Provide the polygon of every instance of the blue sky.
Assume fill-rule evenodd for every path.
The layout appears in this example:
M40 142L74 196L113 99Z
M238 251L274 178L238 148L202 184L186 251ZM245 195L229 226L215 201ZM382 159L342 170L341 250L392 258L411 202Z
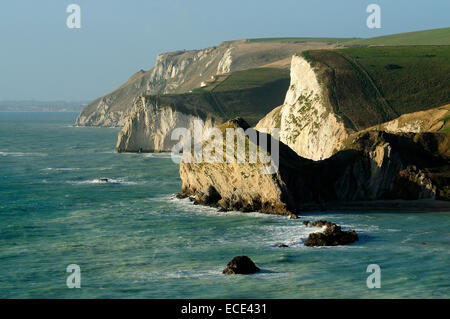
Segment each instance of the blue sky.
M127 78L140 69L151 69L158 53L180 49L195 49L216 45L225 40L260 37L298 36L319 37L368 37L449 26L450 0L373 0L369 1L353 0L279 0L275 1L257 0L229 0L225 1L207 0L69 0L10 0L0 2L0 100L90 100L107 93L122 84ZM382 11L382 29L370 29L366 27L366 6L371 3L379 4ZM71 2L81 6L81 29L68 29L66 25L66 8Z

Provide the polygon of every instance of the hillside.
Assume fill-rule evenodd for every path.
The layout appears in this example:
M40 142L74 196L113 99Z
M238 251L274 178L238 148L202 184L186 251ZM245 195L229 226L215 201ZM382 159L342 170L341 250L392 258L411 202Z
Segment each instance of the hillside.
M329 38L325 37L321 38L301 37L286 37L260 38L248 39L247 41L251 43L293 43L316 42L321 42L345 47L360 46L392 46L415 45L450 45L450 28L439 28L441 29L436 29L408 32L369 38Z
M409 32L396 34L377 37L365 39L354 39L347 41L343 44L346 46L360 45L361 46L388 46L411 45L450 45L450 28L441 28L437 29Z
M162 94L173 94L186 93L201 86L202 82L209 82L216 77L221 78L225 77L232 72L257 68L278 61L289 58L294 54L309 49L331 48L335 46L321 42L283 43L251 43L245 40L223 42L218 46L206 48L201 50L178 51L161 54L157 58L155 66L149 71L140 71L133 75L128 81L112 92L93 101L82 111L76 121L76 125L85 126L123 126L132 108L134 100L143 95Z
M283 103L284 96L289 86L289 71L280 69L260 68L234 72L218 83L214 83L213 87L207 87L195 89L192 93L156 95L149 95L145 97L152 100L160 106L169 106L178 111L199 116L203 119L209 117L213 117L217 119L227 120L238 116L244 118L250 125L254 125L263 117L275 107Z
M351 48L332 50L309 50L293 57L291 65L291 82L283 105L273 110L257 124L256 129L280 127L280 140L297 152L300 156L315 160L328 158L338 151L348 136L357 132L395 119L404 114L428 110L450 103L450 84L448 75L450 71L450 46L394 46L386 47ZM444 115L444 119L439 119L443 124L443 131L447 130L448 118Z
M128 119L119 135L116 148L118 152L139 152L170 151L176 142L171 139L172 130L179 127L192 128L195 120L202 120L207 127L219 124L231 118L238 116L245 118L251 125L255 125L258 121L274 108L282 103L286 92L289 86L289 73L286 69L259 68L234 72L219 81L213 81L207 86L197 89L190 93L155 95L144 95L135 102Z
M111 92L95 100L83 109L76 121L76 125L85 126L123 126L131 110L134 100L143 95L160 94L173 94L186 93L212 81L221 82L229 73L261 67L278 68L288 68L291 56L305 50L324 49L330 49L338 47L347 47L377 45L421 45L428 44L441 45L450 44L450 28L446 28L391 35L368 39L348 38L332 38L288 37L250 39L224 42L218 46L211 47L200 50L183 50L165 53L158 56L154 68L147 71L141 70L129 78L123 85Z
M401 46L393 47L349 48L332 51L326 50L310 51L304 52L303 56L318 70L319 77L327 91L328 103L332 106L335 113L341 116L348 126L355 130L360 130L370 126L391 120L403 114L415 112L440 106L450 102L450 53L450 46Z

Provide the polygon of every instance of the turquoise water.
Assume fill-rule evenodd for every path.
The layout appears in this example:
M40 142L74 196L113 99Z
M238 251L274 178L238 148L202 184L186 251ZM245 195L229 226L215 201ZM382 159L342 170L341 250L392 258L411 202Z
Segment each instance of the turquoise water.
M326 219L356 230L360 235L361 241L346 247L309 248L302 245L310 229L305 228L299 220L261 214L219 213L213 209L192 205L189 201L173 199L181 184L177 165L172 162L168 154L115 154L114 150L118 129L106 128L72 128L76 114L66 113L0 113L0 298L395 298L450 298L449 265L450 213L365 212L305 214L305 220ZM250 276L223 276L221 272L229 260L236 255L247 255L264 271ZM69 289L66 285L66 266L77 263L81 268L81 289ZM381 268L381 289L368 289L366 284L368 264L378 264ZM97 183L98 178L109 178L111 183ZM276 246L282 243L289 244L289 248L281 249Z

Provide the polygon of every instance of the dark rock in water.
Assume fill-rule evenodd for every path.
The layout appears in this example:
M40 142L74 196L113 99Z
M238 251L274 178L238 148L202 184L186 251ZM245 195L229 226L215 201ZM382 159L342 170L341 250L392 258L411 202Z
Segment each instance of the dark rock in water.
M289 246L285 244L281 244L277 247L280 248L288 248Z
M223 274L250 274L258 272L260 270L253 262L249 257L245 256L236 256L228 263L226 268L223 270Z
M359 240L358 236L355 230L342 231L340 226L330 222L326 221L317 221L315 222L305 224L308 226L312 226L321 227L325 226L327 227L324 232L318 232L309 234L307 239L304 244L306 246L332 246L343 245L351 243Z
M312 222L308 221L303 221L303 224L308 227L321 227L325 226L329 227L335 224L325 220L319 220L317 221Z
M99 181L102 182L108 182L108 179L106 178L100 178Z

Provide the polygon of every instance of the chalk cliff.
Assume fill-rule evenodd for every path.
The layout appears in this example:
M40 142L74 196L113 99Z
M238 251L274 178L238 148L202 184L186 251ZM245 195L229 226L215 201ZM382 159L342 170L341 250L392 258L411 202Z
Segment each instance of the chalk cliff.
M140 97L135 100L134 106L126 122L124 127L119 134L116 149L117 152L169 152L178 141L171 139L172 131L176 128L185 128L193 130L195 120L200 120L205 129L214 125L215 119L210 117L204 119L197 115L181 112L167 105L159 105L157 100L144 97Z
M222 42L220 45L198 50L183 50L165 53L159 55L153 68L147 71L142 70L133 75L128 81L112 92L93 101L81 112L76 121L76 125L83 126L123 126L126 122L127 118L133 107L133 101L140 96L144 95L185 93L199 87L218 76L236 71L255 68L288 58L293 54L307 49L324 48L329 48L334 46L326 43L255 43L244 40Z
M270 113L257 124L255 128L259 129L276 127L280 129L280 141L286 144L303 157L315 160L319 160L330 157L335 150L339 149L351 130L345 126L342 120L333 111L327 104L326 97L320 84L314 68L304 57L298 56L292 56L290 74L291 82L285 98L284 104Z
M269 113L256 125L256 129L280 127L280 140L303 157L315 160L327 159L343 147L343 142L351 135L364 130L383 130L394 133L437 131L445 129L448 125L449 106L445 105L437 108L429 109L429 105L423 105L422 111L405 114L409 104L403 105L401 109L394 110L380 91L372 76L358 63L357 59L353 59L339 51L321 50L303 52L292 57L290 73L290 85L283 104ZM415 109L422 109L417 105Z

